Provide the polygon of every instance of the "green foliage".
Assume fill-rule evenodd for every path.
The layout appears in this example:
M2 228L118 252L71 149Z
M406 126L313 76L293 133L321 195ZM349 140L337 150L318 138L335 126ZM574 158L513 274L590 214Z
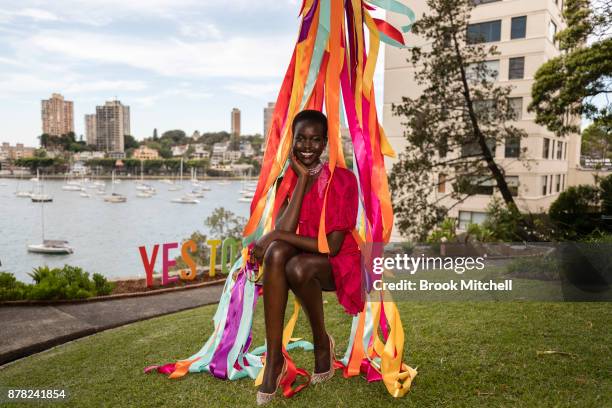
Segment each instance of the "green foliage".
M17 281L13 274L8 272L0 272L0 301L13 300L21 300L27 297L28 291L28 285L21 282Z
M240 241L242 240L242 232L247 221L244 217L236 216L232 211L226 210L222 207L214 208L212 215L205 219L204 223L209 229L212 237L219 239L223 239L230 237Z
M532 88L532 100L528 109L536 114L536 122L561 135L579 131L579 122L574 118L582 116L595 120L609 123L612 119L612 105L606 99L600 107L602 98L597 98L610 93L610 74L612 70L612 38L604 33L612 18L612 3L603 1L603 7L598 7L595 2L584 0L567 0L565 4L564 15L569 27L557 34L561 46L566 52L544 63L535 74L535 82Z
M53 158L47 157L30 157L28 158L23 158L17 159L13 162L16 166L29 168L32 173L35 173L37 169L41 169L49 173L65 172L67 169L67 161L60 157Z
M139 147L140 143L131 135L124 135L124 149L130 149L130 148L134 149Z
M170 130L163 133L160 139L163 143L164 140L170 140L172 144L171 145L173 146L187 143L188 139L187 135L186 134L183 130Z
M427 243L432 244L436 247L439 247L439 244L443 242L453 242L456 238L456 221L451 218L446 218L440 223L439 227L433 230L427 239Z
M493 231L484 225L472 224L468 224L467 234L474 238L479 242L491 242L496 241Z
M588 185L571 186L565 191L561 193L557 199L551 205L549 209L549 216L559 229L559 237L563 239L574 239L592 232L594 225L594 214L599 213L600 203L599 189L597 187Z
M601 210L603 214L608 215L612 215L612 174L606 177L601 179L599 183L600 190Z
M612 120L607 124L600 121L593 122L586 128L582 131L581 155L599 159L612 159Z
M62 268L50 268L46 266L36 268L29 275L34 280L34 284L26 284L17 281L12 274L0 273L0 300L17 300L21 299L42 300L79 299L110 294L114 286L100 274L94 274L93 280L89 279L89 274L78 267L66 265Z

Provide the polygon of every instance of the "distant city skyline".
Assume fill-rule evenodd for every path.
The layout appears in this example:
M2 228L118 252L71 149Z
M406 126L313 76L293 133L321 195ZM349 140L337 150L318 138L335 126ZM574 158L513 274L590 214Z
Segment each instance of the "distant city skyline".
M298 29L299 2L295 0L234 1L230 9L220 0L199 1L191 0L104 0L63 0L43 5L35 0L25 0L17 3L0 5L0 137L0 141L36 146L41 132L40 101L57 92L73 103L75 135L86 139L85 117L106 101L116 99L131 107L131 133L139 140L151 136L155 127L161 135L166 130L181 129L190 135L195 131L231 131L230 112L233 107L241 109L241 134L262 133L262 111L270 101L275 101L295 43ZM382 48L376 78L377 99L382 101Z

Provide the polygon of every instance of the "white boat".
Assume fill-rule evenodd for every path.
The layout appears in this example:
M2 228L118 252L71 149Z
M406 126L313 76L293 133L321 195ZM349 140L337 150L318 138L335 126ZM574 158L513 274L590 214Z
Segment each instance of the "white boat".
M23 191L19 189L19 188L21 181L21 174L20 177L17 183L16 187L15 196L18 197L23 198L27 198L31 197L32 191Z
M104 201L106 202L113 203L124 203L127 201L127 197L124 195L117 193L114 192L115 178L115 173L113 169L112 176L112 180L111 184L112 188L111 190L111 194L104 197Z
M29 244L26 249L30 252L46 254L71 254L74 252L72 247L69 246L67 241L63 240L49 240L45 239L44 209L44 201L42 201L41 205L41 233L42 243L38 244Z
M90 194L84 191L80 193L80 197L86 198L90 198L91 196Z
M27 246L28 251L30 252L46 254L71 254L74 252L73 248L69 246L67 241L61 240L43 240L43 244L31 244Z
M82 187L80 185L76 184L67 184L62 186L62 190L69 191L81 191L82 189Z
M245 198L250 199L252 199L254 196L255 194L256 193L248 191L250 192L247 192L241 195Z
M238 199L238 202L247 203L249 203L253 200L250 198L242 197Z
M139 191L136 196L140 198L149 198L153 197L153 193L145 191Z
M116 193L111 193L111 195L105 196L104 199L105 202L114 203L123 203L127 201L127 197L123 195Z
M53 200L52 196L42 193L34 193L30 195L30 197L32 202L52 202Z
M163 179L159 180L160 183L169 184L173 184L171 180L166 178L167 179Z
M173 186L168 188L168 191L179 191L183 189L183 186L181 185L175 185Z
M44 193L44 183L40 182L38 184L38 190L36 193L32 192L30 196L32 202L52 202L53 200L52 196ZM37 179L41 180L39 169L37 169Z
M179 198L172 199L171 202L175 203L188 204L195 204L199 203L199 200L196 199L187 195L184 196Z
M204 196L204 192L200 190L195 189L188 193L187 194L187 195L192 197L199 198L203 198Z
M205 184L202 182L199 187L201 191L211 191L211 188L206 184Z
M230 183L230 181L226 180L221 180L223 181L218 181L217 184L220 185L229 185Z
M0 187L6 187L9 185L3 182L1 184L0 182Z

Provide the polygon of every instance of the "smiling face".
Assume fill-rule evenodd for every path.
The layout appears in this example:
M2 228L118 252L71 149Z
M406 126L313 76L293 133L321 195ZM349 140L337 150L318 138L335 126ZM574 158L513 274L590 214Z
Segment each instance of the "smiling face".
M324 128L321 123L305 120L298 122L295 126L293 152L298 160L305 166L309 168L316 166L319 162L319 159L325 148L327 143L327 136L324 132Z

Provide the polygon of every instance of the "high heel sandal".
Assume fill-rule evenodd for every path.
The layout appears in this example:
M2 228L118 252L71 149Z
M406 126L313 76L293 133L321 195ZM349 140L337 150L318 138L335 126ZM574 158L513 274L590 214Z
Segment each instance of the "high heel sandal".
M287 362L283 355L283 365L280 373L276 381L276 386L275 390L271 393L266 393L258 391L256 395L256 399L257 405L263 405L267 404L272 401L275 397L278 390L281 382L286 373L287 369Z
M321 373L313 373L311 377L310 383L315 384L324 382L332 378L334 374L335 370L334 364L335 354L335 344L333 338L330 334L327 334L329 339L330 347L330 368L328 371Z

